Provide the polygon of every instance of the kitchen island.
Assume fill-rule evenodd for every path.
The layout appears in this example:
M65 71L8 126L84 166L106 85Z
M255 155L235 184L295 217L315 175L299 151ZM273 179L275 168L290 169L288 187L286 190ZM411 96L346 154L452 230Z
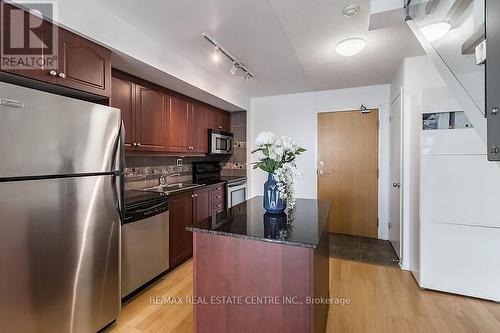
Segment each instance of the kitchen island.
M324 332L326 327L329 291L328 231L328 215L331 203L327 201L303 199L297 199L296 206L291 214L274 215L266 213L262 206L262 197L255 197L225 211L198 222L188 228L193 234L194 296L194 324L196 332Z

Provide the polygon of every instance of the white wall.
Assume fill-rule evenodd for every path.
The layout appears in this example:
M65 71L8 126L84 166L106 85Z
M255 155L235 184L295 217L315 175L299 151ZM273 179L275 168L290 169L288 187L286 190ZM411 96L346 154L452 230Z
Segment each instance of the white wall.
M402 225L402 268L410 270L416 275L418 274L418 234L419 214L420 183L419 179L420 161L420 131L421 121L420 102L421 90L427 88L441 88L447 86L427 56L419 56L404 59L397 74L391 84L391 98L403 87L403 158L402 174L401 179L402 187L401 191L403 216Z
M378 108L380 121L379 142L379 167L380 171L379 186L379 238L388 239L387 222L388 218L389 172L389 139L388 126L390 85L377 85L372 86L295 94L256 98L252 98L250 110L247 114L248 134L248 152L252 149L257 134L262 131L271 131L279 135L286 135L296 138L300 144L309 150L296 161L302 172L302 177L296 180L296 189L297 197L304 198L317 198L316 174L317 164L317 113L351 110L359 109L361 103L370 108ZM262 195L262 188L266 175L260 170L249 170L249 196ZM248 156L248 161L253 161L253 156Z

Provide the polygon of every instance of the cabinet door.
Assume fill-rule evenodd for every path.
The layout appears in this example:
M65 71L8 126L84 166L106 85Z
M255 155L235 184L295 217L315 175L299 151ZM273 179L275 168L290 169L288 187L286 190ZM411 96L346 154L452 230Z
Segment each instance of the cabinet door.
M208 141L207 118L207 110L204 106L196 104L191 107L189 115L189 122L191 137L191 145L194 152L204 153L208 153Z
M38 27L29 29L32 35L29 41L26 38L24 29L11 29L10 33L4 32L5 42L4 48L9 45L15 45L15 49L11 49L15 60L21 58L17 55L27 55L35 59L34 63L30 64L30 68L16 68L15 63L2 69L2 71L50 83L56 83L56 71L59 65L57 61L57 54L54 52L57 47L54 36L58 27L49 22L42 19L8 3L3 3L2 24L5 27L13 27L17 25L11 23L11 19L24 21L25 26ZM9 50L4 49L1 60L3 65L3 63L10 57ZM22 46L18 43L22 42ZM45 61L40 60L45 59Z
M169 97L169 107L167 121L167 148L169 152L191 152L189 138L190 135L189 130L189 114L190 106L188 102L178 97Z
M192 232L186 230L187 226L191 225L193 218L193 192L187 192L170 197L170 222L170 264L171 268L181 263L192 255Z
M136 124L135 129L136 133L137 149L143 151L155 151L162 152L166 151L166 128L168 108L167 105L167 96L162 92L152 88L142 86L136 84L135 103L135 114Z
M109 97L111 93L111 51L64 29L59 28L59 66L57 84L64 86L99 95Z
M112 91L110 103L110 106L120 109L125 130L125 150L132 150L132 144L135 143L135 128L136 124L135 117L135 85L131 82L125 79L114 77L112 79Z
M218 110L217 115L217 128L223 131L229 132L230 130L230 120L229 113L225 111L221 110Z
M196 222L208 218L211 214L212 209L211 208L211 188L204 188L194 192L195 197L193 210L194 220Z
M206 111L206 119L207 129L218 129L218 127L217 120L218 122L217 116L218 112L216 109L212 108L207 108Z

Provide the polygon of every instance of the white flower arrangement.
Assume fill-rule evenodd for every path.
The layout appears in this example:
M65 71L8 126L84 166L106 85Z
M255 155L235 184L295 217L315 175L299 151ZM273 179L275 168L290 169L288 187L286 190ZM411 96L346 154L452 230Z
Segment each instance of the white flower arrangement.
M292 138L283 136L279 137L270 132L262 132L258 134L255 144L257 147L251 154L257 153L260 160L254 163L254 169L259 168L266 172L273 174L274 179L277 183L280 198L286 202L288 211L294 208L295 202L294 178L299 175L299 171L296 166L295 161L296 157L306 151L303 147L299 147L296 141Z

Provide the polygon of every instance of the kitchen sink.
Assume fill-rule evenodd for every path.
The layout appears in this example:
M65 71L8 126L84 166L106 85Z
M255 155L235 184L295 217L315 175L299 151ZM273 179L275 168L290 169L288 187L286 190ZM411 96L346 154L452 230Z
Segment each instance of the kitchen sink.
M183 191L200 187L205 186L202 184L180 183L177 183L175 184L161 185L149 188L144 189L144 191L158 192L163 193L168 195Z

